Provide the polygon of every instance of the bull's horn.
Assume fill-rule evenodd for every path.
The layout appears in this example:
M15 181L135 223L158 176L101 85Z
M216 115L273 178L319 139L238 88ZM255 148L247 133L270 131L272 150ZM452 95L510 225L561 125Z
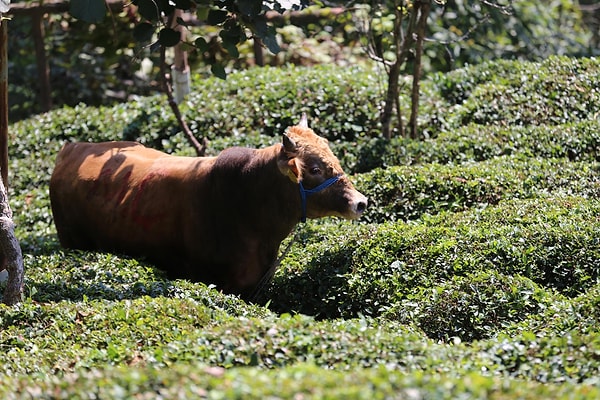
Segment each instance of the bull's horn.
M299 126L303 128L308 128L308 124L307 117L306 113L302 113L302 115L300 121L298 125Z
M297 149L296 144L288 135L284 133L283 136L283 145L286 152L291 153L295 153Z

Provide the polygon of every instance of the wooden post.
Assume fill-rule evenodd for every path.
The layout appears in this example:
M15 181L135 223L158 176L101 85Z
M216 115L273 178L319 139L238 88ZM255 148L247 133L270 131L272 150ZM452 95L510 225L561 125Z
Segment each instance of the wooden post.
M185 28L177 23L177 19L182 17L182 9L174 9L175 16L172 28L181 33L181 42L174 47L174 63L171 69L173 92L174 99L177 104L180 104L184 99L186 95L190 93L191 82L190 69L188 63L187 51L184 50L183 43L185 40L186 32Z
M0 165L2 181L0 181L0 270L6 269L8 273L8 278L3 297L4 303L11 305L21 301L24 281L24 272L22 255L19 243L14 234L14 224L12 218L12 212L10 208L6 188L8 184L8 61L7 49L8 33L8 20L4 20L2 16L7 10L1 9L0 14Z
M413 77L413 84L411 94L411 115L409 124L410 126L410 137L413 139L419 139L418 126L419 99L420 93L420 84L422 65L423 42L424 42L428 16L429 16L431 5L431 0L413 2L413 5L420 14L418 20L416 31L415 58Z
M32 16L32 35L33 35L40 89L40 105L43 112L49 111L52 107L50 76L50 69L45 49L44 38L45 35L44 30L43 10L41 9L36 9Z
M0 165L2 181L6 189L8 186L8 49L8 20L3 19L3 15L0 13Z

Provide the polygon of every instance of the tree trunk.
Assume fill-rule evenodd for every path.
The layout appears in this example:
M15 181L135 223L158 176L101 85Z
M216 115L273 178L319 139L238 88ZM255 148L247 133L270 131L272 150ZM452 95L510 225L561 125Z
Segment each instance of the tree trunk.
M427 21L431 6L430 0L421 1L415 2L414 7L420 13L416 29L415 60L414 66L411 99L411 115L409 124L410 126L410 136L413 140L419 138L418 131L418 115L419 109L420 83L422 64L423 43L426 31Z
M255 59L255 65L262 67L264 66L264 54L262 42L259 37L255 36L253 38L253 48Z
M174 9L175 20L173 29L179 32L181 36L181 42L174 47L174 63L171 69L174 101L178 104L182 103L186 95L190 93L191 82L190 75L190 69L188 63L187 51L183 48L183 43L186 39L186 29L175 21L179 18L182 18L184 12L180 9Z
M21 301L24 278L24 272L22 255L19 243L14 234L14 224L12 220L12 212L9 205L6 189L8 185L8 90L7 40L8 38L7 29L8 20L2 20L2 14L0 14L0 148L0 165L2 181L0 181L0 269L6 269L8 273L8 279L3 298L4 303L11 305Z
M398 102L399 92L398 82L399 78L400 68L402 64L399 59L397 59L390 68L388 75L388 82L387 93L384 106L381 117L382 131L384 138L389 139L391 138L391 124L392 110L394 109L394 105Z
M417 13L414 7L411 11L406 34L402 36L402 30L403 14L404 8L396 3L394 7L395 16L394 25L394 36L396 51L396 58L388 73L388 85L385 103L381 116L382 130L383 136L387 139L391 138L391 118L394 106L399 100L399 77L401 66L405 63L408 52L414 41L414 34L417 18ZM400 120L401 135L404 135L402 123ZM398 104L398 110L400 109Z
M0 252L4 261L4 266L8 273L8 278L3 297L3 302L9 305L18 303L22 300L22 296L24 280L24 273L23 260L20 245L18 240L14 234L14 224L12 218L12 213L8 201L8 197L3 183L0 180Z
M34 39L36 58L40 89L40 99L39 99L41 110L45 112L50 110L52 107L52 103L50 77L50 69L47 56L46 55L44 39L44 27L43 12L39 10L32 14L32 34Z

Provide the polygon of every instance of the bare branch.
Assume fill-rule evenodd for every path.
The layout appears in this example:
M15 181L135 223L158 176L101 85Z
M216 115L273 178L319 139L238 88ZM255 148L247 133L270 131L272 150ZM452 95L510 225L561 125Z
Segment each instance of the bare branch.
M190 143L194 148L198 156L202 156L206 153L207 141L204 137L201 145L193 134L186 122L184 120L178 105L174 98L172 88L167 77L165 47L161 45L160 50L160 72L163 83L163 88L167 96L169 104L183 132ZM173 24L174 12L170 17L167 26L172 26Z
M487 6L500 10L503 14L508 15L512 15L513 13L512 1L510 1L509 5L502 5L495 2L492 2L488 0L478 0L482 3Z
M419 105L420 87L420 83L422 63L421 58L422 58L424 37L431 5L430 0L420 2L419 11L420 15L418 21L415 33L416 38L415 51L415 57L413 77L413 83L411 97L410 135L412 139L417 139L418 137L417 125Z

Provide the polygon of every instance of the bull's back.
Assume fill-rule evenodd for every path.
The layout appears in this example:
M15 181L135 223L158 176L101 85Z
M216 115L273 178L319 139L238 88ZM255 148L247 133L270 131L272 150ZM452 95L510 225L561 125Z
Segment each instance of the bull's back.
M58 235L62 245L69 248L92 249L144 254L165 241L175 241L177 233L175 229L181 208L168 203L185 197L181 176L193 159L173 157L133 142L108 142L104 143L67 143L59 153L50 183L51 204Z

